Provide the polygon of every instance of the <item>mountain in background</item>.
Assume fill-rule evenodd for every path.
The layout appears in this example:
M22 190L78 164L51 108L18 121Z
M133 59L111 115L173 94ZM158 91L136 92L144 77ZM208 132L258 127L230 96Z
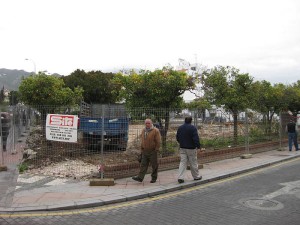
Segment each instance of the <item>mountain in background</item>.
M23 78L25 78L31 75L33 73L31 72L27 72L23 70L14 70L10 69L0 68L0 89L4 88L9 90L10 91L15 90L13 91L18 91L19 86ZM142 72L141 71L141 69L135 68L127 68L117 69L115 68L109 71L105 71L105 72L109 72L116 73L121 72L124 74L130 74L133 69L136 73ZM55 74L50 74L48 75L59 77L63 76L57 73L53 73Z
M10 90L10 91L13 90L17 91L22 80L22 79L27 77L30 76L31 73L23 70L14 70L6 69L2 68L1 70L0 68L0 87L1 89L4 85L4 88Z
M6 69L2 68L1 70L0 68L0 88L2 89L4 85L4 88L10 90L10 91L14 90L17 91L21 82L23 78L26 78L32 74L32 72L27 72L23 70L14 70ZM60 76L62 75L56 74L52 74L51 75L56 76Z

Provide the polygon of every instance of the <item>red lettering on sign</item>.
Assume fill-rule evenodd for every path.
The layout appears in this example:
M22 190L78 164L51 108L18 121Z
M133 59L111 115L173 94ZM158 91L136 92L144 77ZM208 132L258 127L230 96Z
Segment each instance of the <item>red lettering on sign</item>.
M68 126L73 127L74 121L74 116L66 116L54 115L50 115L50 118L49 125L66 126Z

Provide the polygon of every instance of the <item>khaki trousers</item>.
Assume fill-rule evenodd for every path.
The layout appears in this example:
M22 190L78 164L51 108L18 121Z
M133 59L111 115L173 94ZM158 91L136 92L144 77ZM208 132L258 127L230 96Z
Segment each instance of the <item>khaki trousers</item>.
M181 157L179 168L178 179L180 179L184 180L184 176L188 163L189 163L191 171L191 173L194 179L200 177L198 168L197 153L197 149L188 149L180 148L180 159Z

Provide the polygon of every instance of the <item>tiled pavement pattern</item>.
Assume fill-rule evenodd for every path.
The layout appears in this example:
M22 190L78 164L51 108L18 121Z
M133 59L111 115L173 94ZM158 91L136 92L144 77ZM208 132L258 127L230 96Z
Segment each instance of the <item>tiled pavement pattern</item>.
M205 164L203 169L199 170L204 179L200 181L193 181L190 171L186 171L186 176L184 184L178 184L177 179L177 170L172 170L160 172L157 182L153 184L150 183L150 175L146 175L145 179L142 183L134 181L130 178L117 179L114 186L89 186L88 181L82 181L63 179L57 179L40 175L30 175L26 174L17 176L16 170L11 168L6 172L0 172L0 186L2 191L0 191L0 212L8 212L46 210L74 209L97 206L114 203L128 201L152 196L194 186L228 177L256 169L264 167L300 156L300 152L278 151L275 150L253 155L253 157L248 159L234 158Z
M73 183L73 180L68 179L58 178L46 176L38 175L22 174L18 177L16 185L15 192L16 193L26 190L31 190L37 188L42 188L54 186L61 185L69 183Z

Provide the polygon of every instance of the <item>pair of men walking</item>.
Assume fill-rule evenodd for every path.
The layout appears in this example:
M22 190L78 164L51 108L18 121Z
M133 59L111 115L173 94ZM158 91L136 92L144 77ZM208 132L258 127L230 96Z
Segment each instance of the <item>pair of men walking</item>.
M200 149L200 139L198 133L197 128L191 124L192 120L192 117L185 117L185 123L178 128L176 135L176 139L180 146L180 161L178 177L178 182L183 184L184 180L184 176L188 163L190 164L191 173L195 181L196 180L201 180L202 178L199 173L198 167L197 154L197 150ZM159 130L153 126L151 119L145 119L145 127L142 131L141 136L141 147L142 157L140 171L137 176L131 178L136 181L142 182L148 169L149 163L151 163L152 167L151 179L150 183L155 183L157 179L158 169L158 153L160 146L161 140L161 136Z

